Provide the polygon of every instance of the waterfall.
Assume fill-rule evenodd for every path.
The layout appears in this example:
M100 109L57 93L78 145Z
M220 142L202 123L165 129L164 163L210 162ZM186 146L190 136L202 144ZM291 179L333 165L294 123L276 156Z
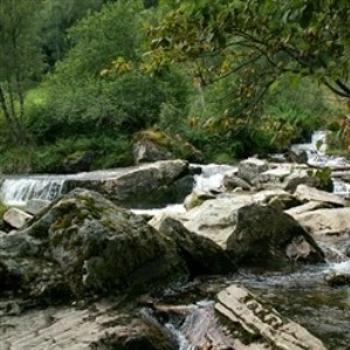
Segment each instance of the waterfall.
M19 177L17 178L8 178L3 181L0 190L0 198L3 203L10 206L24 206L28 200L33 199L53 200L62 194L65 179L57 177Z

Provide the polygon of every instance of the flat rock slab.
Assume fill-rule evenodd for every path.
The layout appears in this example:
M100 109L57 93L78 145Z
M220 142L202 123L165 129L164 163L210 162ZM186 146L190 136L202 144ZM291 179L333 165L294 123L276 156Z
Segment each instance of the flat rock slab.
M295 196L301 201L307 202L308 201L312 201L323 202L331 204L334 206L339 207L343 207L346 205L346 201L342 198L332 193L327 192L319 190L315 188L304 185L299 185L294 193Z
M312 234L315 239L328 242L326 241L348 240L350 233L350 208L334 208L330 209L320 209L308 212L292 215L296 220Z
M129 315L115 309L113 303L103 302L98 302L88 308L78 309L69 306L51 307L45 310L31 310L17 316L9 316L0 318L0 350L60 350L65 349L69 350L114 349L137 349L172 350L176 349L165 334L144 319Z
M270 307L266 307L265 305L246 289L232 284L231 286L220 292L217 296L217 301L214 307L218 313L226 318L235 325L239 325L247 339L259 339L259 343L255 340L250 341L251 344L233 347L235 349L263 349L286 350L326 350L325 345L317 338L300 325L288 319L284 318L275 310Z

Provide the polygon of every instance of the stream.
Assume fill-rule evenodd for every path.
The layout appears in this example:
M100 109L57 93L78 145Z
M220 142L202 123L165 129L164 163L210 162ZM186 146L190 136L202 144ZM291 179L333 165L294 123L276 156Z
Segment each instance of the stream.
M252 270L246 269L230 276L207 278L204 283L207 290L218 290L233 283L241 283L256 294L262 297L281 313L304 326L323 341L329 349L343 350L350 349L350 286L334 288L328 286L324 280L324 273L329 270L350 272L350 259L334 247L326 247L335 251L338 257L337 261L330 261L325 264L308 266L294 270L275 272ZM34 198L52 200L64 193L64 188L67 178L98 178L115 174L116 170L72 175L13 176L5 179L0 187L0 200L9 205L23 205L30 199ZM350 195L350 184L340 179L339 173L350 170L350 162L341 157L330 156L326 154L327 147L326 143L327 131L318 131L313 134L312 139L309 143L291 146L295 152L304 151L308 154L308 165L320 167L330 167L334 175L333 181L335 193L349 199ZM180 350L190 350L195 349L187 337L190 332L193 336L199 332L201 327L197 320L202 311L206 313L212 302L196 292L188 294L186 298L181 300L181 304L188 304L189 314L181 320L168 322L164 325L176 337ZM224 175L237 171L237 166L211 164L209 165L192 165L201 168L201 174L195 175L194 190L198 192L219 191L223 184ZM134 209L134 213L153 215L160 212L168 212L183 213L185 209L183 203L175 203L159 209ZM169 302L177 302L178 296L174 299L169 295Z

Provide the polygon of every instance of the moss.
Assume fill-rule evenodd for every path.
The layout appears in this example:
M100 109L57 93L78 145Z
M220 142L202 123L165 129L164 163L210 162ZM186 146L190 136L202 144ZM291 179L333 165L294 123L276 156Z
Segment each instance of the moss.
M1 220L3 216L8 209L8 208L4 203L0 201L0 218Z
M170 137L164 132L159 130L153 129L148 129L138 132L135 136L135 140L138 141L143 141L147 140L164 147L171 147L172 141Z

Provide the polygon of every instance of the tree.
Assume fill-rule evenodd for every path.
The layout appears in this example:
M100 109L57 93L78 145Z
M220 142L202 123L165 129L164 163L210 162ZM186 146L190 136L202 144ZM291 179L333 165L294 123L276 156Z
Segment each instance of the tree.
M301 77L313 77L339 96L350 99L350 87L347 83L349 77L350 51L350 28L347 24L350 13L349 1L345 0L210 0L191 1L186 0L179 2L163 1L177 7L169 12L161 22L149 28L152 41L152 63L155 67L174 62L190 62L191 70L202 86L233 76L235 80L234 88L225 96L231 101L229 114L235 116L244 114L249 116L256 114L267 91L283 76L288 76L293 84L298 82Z
M41 67L41 58L38 37L38 27L36 17L40 3L38 0L0 0L0 104L2 112L8 126L13 141L19 143L23 143L27 141L28 137L24 125L24 106L25 92L28 85L40 71Z
M44 0L43 3L41 13L43 24L41 33L43 50L46 56L46 60L49 66L53 66L55 62L61 59L70 47L67 38L67 30L71 27L78 21L89 13L100 10L106 0Z

